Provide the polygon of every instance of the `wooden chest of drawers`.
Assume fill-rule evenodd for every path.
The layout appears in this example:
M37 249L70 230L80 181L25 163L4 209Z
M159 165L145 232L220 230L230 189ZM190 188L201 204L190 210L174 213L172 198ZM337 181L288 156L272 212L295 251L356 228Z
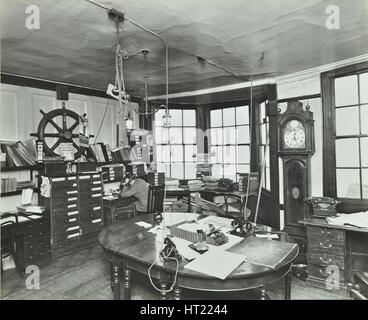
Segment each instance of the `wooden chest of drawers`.
M46 204L50 209L51 248L52 257L71 252L96 242L97 240L97 235L103 226L102 180L100 172L91 172L89 173L80 173L56 177L49 177L51 185L51 192L49 200L45 198Z
M346 265L345 261L346 251L346 234L344 230L339 230L315 226L307 226L307 250L308 272L308 276L307 283L316 286L327 289L341 287L345 287L345 275Z

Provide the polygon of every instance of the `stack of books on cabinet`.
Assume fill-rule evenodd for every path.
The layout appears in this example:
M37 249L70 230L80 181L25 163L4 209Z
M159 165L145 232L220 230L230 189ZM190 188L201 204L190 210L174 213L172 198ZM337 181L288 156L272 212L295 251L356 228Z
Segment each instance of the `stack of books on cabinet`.
M48 176L51 185L50 198L42 197L42 203L48 207L50 213L51 245L51 256L58 256L70 252L92 244L97 243L97 235L103 226L102 205L102 181L101 174L97 172L89 172L69 174L65 174L61 176Z
M28 167L36 165L36 161L35 154L25 146L25 144L20 141L13 143L9 142L5 143L0 143L1 158L1 167Z
M210 163L210 159L211 155L207 153L199 153L201 154L197 154L196 174L197 179L201 179L204 176L211 176L212 172L212 164Z

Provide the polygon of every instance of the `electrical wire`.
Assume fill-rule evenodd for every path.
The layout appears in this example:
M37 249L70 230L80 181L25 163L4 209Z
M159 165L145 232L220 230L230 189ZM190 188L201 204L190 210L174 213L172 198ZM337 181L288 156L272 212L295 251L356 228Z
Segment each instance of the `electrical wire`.
M95 144L98 137L102 127L104 120L105 119L108 107L109 105L110 99L109 97L105 108L104 114L102 119L97 133L94 140L94 142Z
M251 130L249 135L250 141L250 163L253 163L251 162L252 154L252 140L253 120L253 76L254 72L259 64L260 64L264 57L264 52L263 52L253 67L251 71L250 80L251 85L250 88L250 118L249 125ZM250 167L248 176L247 187L246 200L244 210L244 220L247 220L246 214L248 201L249 197L250 181ZM255 216L257 216L257 208L256 211Z

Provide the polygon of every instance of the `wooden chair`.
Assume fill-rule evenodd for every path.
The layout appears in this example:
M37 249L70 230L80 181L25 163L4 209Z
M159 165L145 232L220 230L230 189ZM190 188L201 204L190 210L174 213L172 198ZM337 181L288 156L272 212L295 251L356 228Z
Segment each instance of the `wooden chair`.
M353 299L360 300L368 300L368 272L353 272L352 277L353 283L349 285L349 291L350 295Z
M147 213L155 213L159 212L161 213L163 212L164 198L164 191L165 187L164 185L154 186L150 185L149 188L148 194Z
M1 214L1 220L5 220L1 222L1 273L3 273L3 265L2 260L12 255L16 267L18 272L20 272L17 261L18 263L16 248L16 234L18 223L18 216L14 214L9 213Z

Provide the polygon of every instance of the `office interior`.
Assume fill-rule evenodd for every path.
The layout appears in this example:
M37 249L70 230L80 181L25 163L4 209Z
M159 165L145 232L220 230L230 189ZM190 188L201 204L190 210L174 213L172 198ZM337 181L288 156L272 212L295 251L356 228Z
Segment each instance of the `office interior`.
M137 0L86 1L34 0L31 4L20 0L0 2L1 30L0 142L1 146L1 298L6 300L49 299L95 300L128 299L138 300L275 299L350 300L368 298L368 58L368 5L365 0L328 2L323 0L233 1L208 0L160 1Z

